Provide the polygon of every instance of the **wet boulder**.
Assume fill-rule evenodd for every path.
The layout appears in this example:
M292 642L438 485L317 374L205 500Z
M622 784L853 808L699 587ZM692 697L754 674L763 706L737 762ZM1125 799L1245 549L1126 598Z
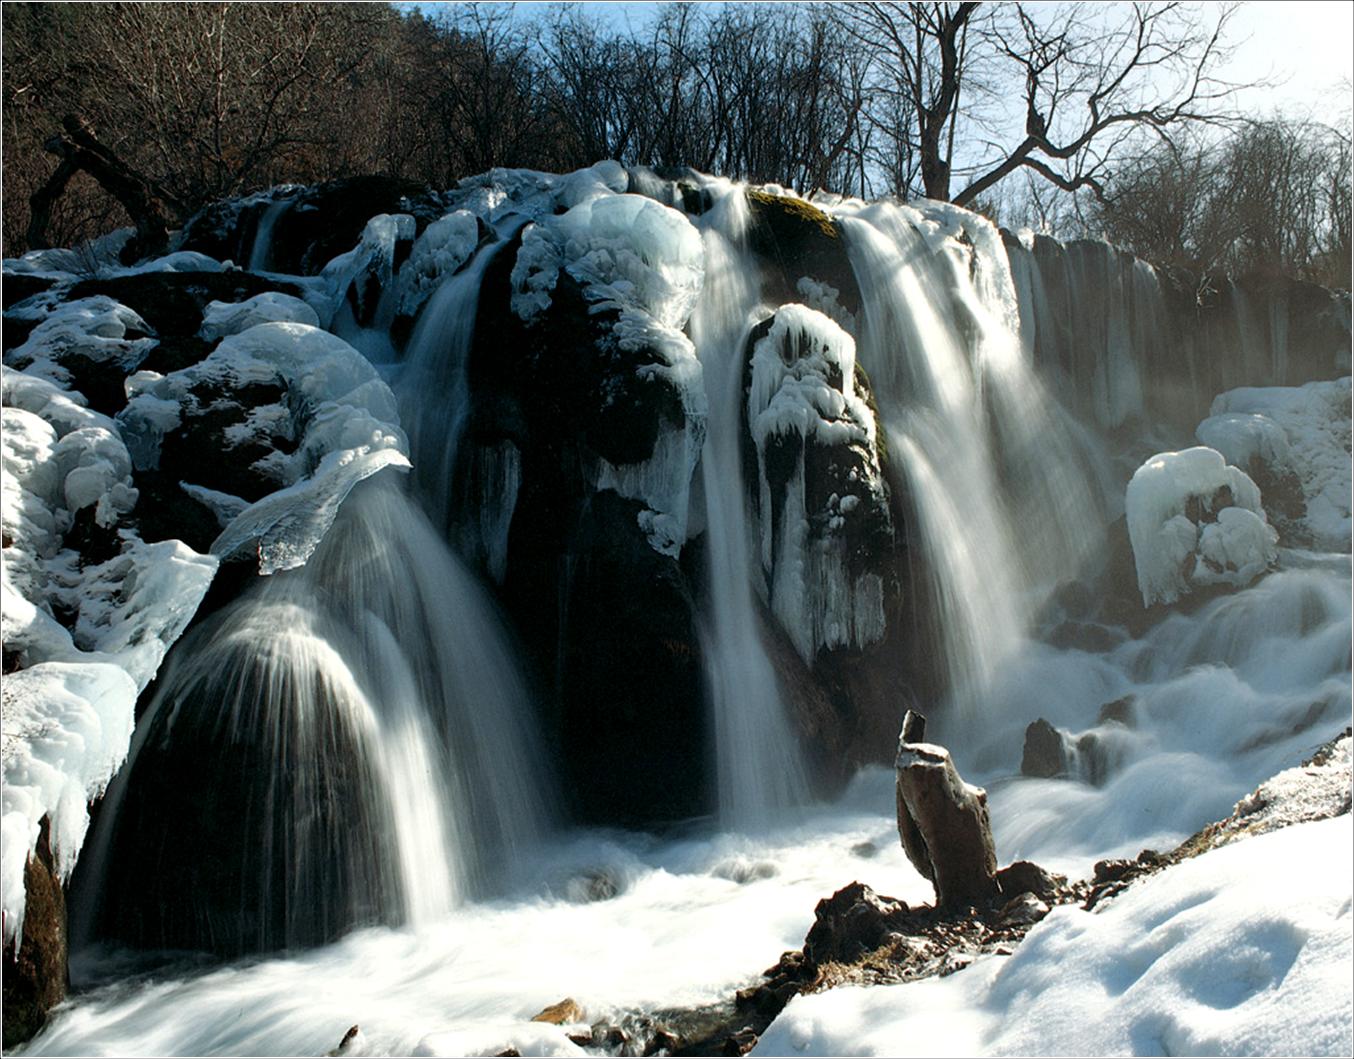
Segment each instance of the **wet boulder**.
M860 294L837 221L809 201L772 186L748 189L746 193L752 222L747 236L751 249L765 265L763 296L773 303L802 302L824 313L853 335L861 310Z

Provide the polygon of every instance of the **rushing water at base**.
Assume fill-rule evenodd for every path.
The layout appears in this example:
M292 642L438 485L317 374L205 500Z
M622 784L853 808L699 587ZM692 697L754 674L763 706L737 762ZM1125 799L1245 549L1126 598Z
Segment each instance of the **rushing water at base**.
M689 325L706 380L709 414L700 470L703 492L709 604L701 646L715 731L719 816L729 826L742 829L765 826L776 812L804 802L808 786L795 735L791 729L777 677L761 638L761 618L753 592L752 534L742 460L744 369L744 346L761 309L757 262L744 250L749 211L741 187L728 186L715 209L702 218L706 258L705 284Z
M357 932L334 944L291 956L204 969L191 963L150 970L144 957L109 949L88 950L73 964L79 992L27 1049L31 1054L323 1054L355 1023L361 1026L369 1054L493 1054L512 1045L523 1054L580 1054L561 1028L526 1021L567 994L583 1005L590 1021L727 998L805 937L816 901L854 879L912 903L929 900L929 886L908 865L895 836L892 772L875 768L860 774L836 805L807 810L801 823L742 836L698 834L677 838L572 831L542 845L504 897L458 908L446 920L411 930L377 928ZM1003 719L977 747L954 747L965 778L987 785L1000 862L1026 856L1052 870L1085 876L1096 859L1170 847L1213 819L1275 770L1296 763L1347 722L1349 707L1349 558L1284 555L1292 568L1100 655L1030 644L1014 660L992 716ZM1128 742L1104 783L1019 779L1020 726L1039 714L1074 731L1109 731L1095 723L1100 704L1123 695L1135 698L1135 729L1118 728Z

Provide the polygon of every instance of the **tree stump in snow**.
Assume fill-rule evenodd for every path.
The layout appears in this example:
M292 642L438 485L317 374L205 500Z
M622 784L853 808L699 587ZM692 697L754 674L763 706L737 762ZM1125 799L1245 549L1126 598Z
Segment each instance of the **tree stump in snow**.
M925 718L910 709L904 720L895 764L898 830L904 850L915 867L935 885L937 905L952 907L985 903L997 897L996 859L984 789L964 783L945 748L923 742Z

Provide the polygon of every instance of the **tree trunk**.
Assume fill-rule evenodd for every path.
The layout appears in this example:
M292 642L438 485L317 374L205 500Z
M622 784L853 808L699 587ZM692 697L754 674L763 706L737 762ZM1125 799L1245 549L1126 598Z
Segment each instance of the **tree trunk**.
M935 885L938 907L957 907L985 904L998 896L995 849L991 833L985 791L962 781L945 748L922 742L925 721L920 715L908 710L903 727L895 766L898 832L904 849L913 865Z
M45 145L47 151L62 158L56 172L31 199L32 213L28 234L30 247L46 247L46 229L53 206L76 171L83 170L92 176L123 206L136 227L136 234L123 251L124 261L128 263L143 257L161 255L167 250L169 226L163 194L146 178L126 164L96 138L88 125L74 115L67 115L62 122L65 132L49 139Z

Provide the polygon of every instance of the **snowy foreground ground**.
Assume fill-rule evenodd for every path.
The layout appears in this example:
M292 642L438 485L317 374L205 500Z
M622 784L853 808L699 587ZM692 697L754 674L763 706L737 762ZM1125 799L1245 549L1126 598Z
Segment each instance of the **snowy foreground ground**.
M354 1054L493 1055L511 1046L523 1054L581 1055L564 1028L529 1022L530 1015L567 994L579 999L591 1020L714 1000L749 982L749 971L801 942L817 898L854 877L914 903L929 899L929 886L906 865L890 817L879 810L892 793L889 772L864 773L836 806L757 839L729 836L660 842L630 836L576 835L556 846L519 898L468 907L431 932L367 930L320 951L211 969L183 965L147 975L126 954L106 954L77 963L76 974L113 980L75 999L29 1049L30 1054L323 1054L354 1021L363 1028ZM1352 817L1346 815L1243 838L1142 881L1091 912L1059 907L1009 956L987 957L948 977L899 986L846 987L792 1001L753 1052L759 1055L1165 1054L1348 1054L1351 1040ZM1301 814L1313 789L1312 770L1294 769L1269 784L1272 812ZM1348 785L1348 740L1341 755L1325 773L1323 798ZM622 890L609 901L580 899L601 874Z
M988 956L952 976L895 986L846 987L795 999L761 1039L753 1055L1223 1055L1349 1055L1351 1036L1351 865L1354 861L1349 815L1298 825L1220 848L1142 882L1092 913L1072 905L1056 909L1030 933L1012 956Z

